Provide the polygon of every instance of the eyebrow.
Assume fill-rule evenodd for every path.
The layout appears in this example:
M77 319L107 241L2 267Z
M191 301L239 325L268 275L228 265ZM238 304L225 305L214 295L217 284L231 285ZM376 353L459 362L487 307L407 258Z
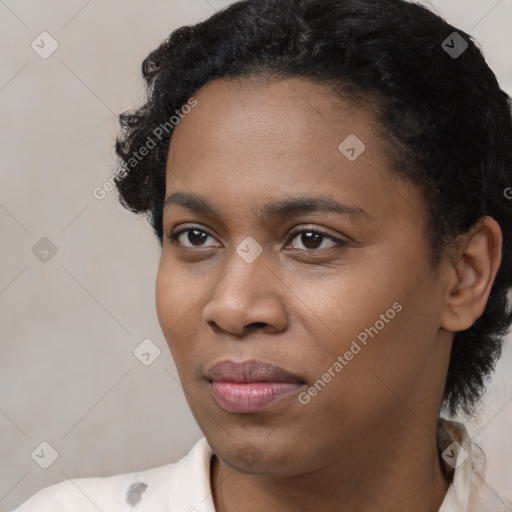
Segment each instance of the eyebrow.
M363 217L369 220L376 220L364 210L356 205L340 202L331 197L325 196L300 196L298 197L292 197L273 203L269 203L260 208L256 214L259 220L269 220L275 218L284 218L305 213L316 212L334 213L342 215L346 215L357 218ZM180 207L190 211L215 217L222 218L222 214L203 196L184 192L176 192L169 195L164 202L164 212L172 207Z

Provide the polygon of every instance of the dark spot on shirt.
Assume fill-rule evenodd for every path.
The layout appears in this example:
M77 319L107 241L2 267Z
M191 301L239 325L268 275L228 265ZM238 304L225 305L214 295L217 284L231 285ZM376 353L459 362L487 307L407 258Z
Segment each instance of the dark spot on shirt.
M141 501L141 495L146 489L148 487L146 483L138 482L133 484L132 484L128 490L127 495L127 502L134 506Z

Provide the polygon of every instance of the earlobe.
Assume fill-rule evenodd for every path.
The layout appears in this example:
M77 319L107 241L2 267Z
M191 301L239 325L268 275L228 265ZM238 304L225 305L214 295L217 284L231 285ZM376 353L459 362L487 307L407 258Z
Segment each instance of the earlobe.
M461 237L457 248L458 256L451 264L449 281L445 291L445 305L441 319L441 327L449 331L456 332L468 329L482 314L485 308L489 294L501 262L502 234L498 224L492 217L486 216L479 219L467 233Z

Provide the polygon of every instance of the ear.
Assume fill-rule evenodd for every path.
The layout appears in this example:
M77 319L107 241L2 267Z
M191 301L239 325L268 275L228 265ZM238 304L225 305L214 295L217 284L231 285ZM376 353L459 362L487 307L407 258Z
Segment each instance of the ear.
M445 303L441 317L441 327L452 332L462 331L469 328L483 313L497 272L501 263L502 251L502 233L498 223L492 217L486 216L480 218L460 239L455 252L455 256L450 264L448 283L445 293Z

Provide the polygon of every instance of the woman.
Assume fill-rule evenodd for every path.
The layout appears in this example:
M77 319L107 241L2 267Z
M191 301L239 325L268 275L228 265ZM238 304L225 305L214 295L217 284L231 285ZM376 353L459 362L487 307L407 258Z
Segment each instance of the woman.
M146 213L162 247L156 285L157 317L174 359L189 406L204 436L180 462L140 472L65 481L43 489L19 507L16 512L117 510L230 512L287 510L441 512L506 511L512 507L484 481L483 464L463 424L440 417L441 411L471 415L484 390L484 381L493 370L512 317L506 294L512 285L512 215L507 193L512 182L512 129L509 100L470 37L421 6L401 0L247 0L236 3L199 24L178 29L143 61L143 74L148 86L147 102L139 110L121 115L122 131L115 146L122 166L116 180L122 204L136 213Z

